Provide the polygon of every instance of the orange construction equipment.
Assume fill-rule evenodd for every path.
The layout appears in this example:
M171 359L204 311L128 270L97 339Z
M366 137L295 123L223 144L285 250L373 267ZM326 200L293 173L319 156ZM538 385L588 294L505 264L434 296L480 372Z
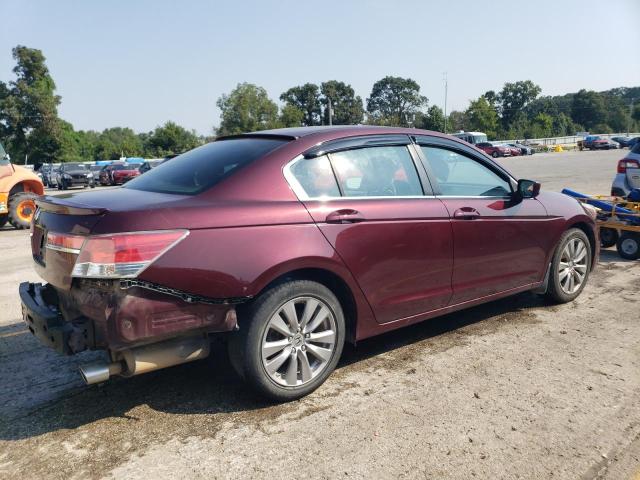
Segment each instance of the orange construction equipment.
M44 187L40 178L29 169L11 164L8 156L0 144L0 228L8 222L18 229L29 228L36 206L35 201L39 196L44 194Z

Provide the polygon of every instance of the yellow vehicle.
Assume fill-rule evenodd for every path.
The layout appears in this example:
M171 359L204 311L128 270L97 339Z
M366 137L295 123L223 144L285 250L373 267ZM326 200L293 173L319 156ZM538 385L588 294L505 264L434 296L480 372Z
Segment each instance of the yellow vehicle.
M8 222L17 229L29 228L36 206L35 202L38 197L44 194L44 187L40 178L29 169L12 164L2 145L0 143L0 228Z

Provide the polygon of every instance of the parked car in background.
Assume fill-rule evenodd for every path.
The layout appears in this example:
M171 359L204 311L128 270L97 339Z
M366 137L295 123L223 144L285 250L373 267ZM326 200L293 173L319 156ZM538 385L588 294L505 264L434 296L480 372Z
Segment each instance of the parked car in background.
M508 143L507 145L513 148L519 149L521 155L532 155L535 153L534 149L529 146L517 142L515 143Z
M513 156L520 156L522 153L520 148L513 146L509 144L502 143L496 145L504 146L510 150L510 155Z
M56 178L57 173L59 169L60 164L44 163L41 168L40 173L42 174L42 178L43 184L47 187L54 187L57 185Z
M633 148L636 144L640 142L640 137L633 137L628 143L628 148Z
M632 140L631 137L621 136L617 136L619 137L611 137L611 141L616 142L619 146L621 148L629 147L629 142Z
M605 150L618 148L617 144L599 136L595 136L589 135L583 140L579 140L577 143L579 150L585 150L583 149L594 150Z
M475 146L494 158L511 156L511 147L500 145L494 145L489 142L482 142L475 145Z
M158 159L160 160L156 160L146 161L140 165L138 169L140 173L141 174L142 174L156 167L165 161L162 159Z
M70 188L80 186L84 188L88 186L94 187L93 178L93 174L85 164L81 163L70 162L61 164L56 174L56 182L58 190L66 190Z
M123 184L141 174L138 169L139 164L135 164L123 162L113 162L103 168L100 172L99 181L101 185L118 185Z
M416 129L373 127L311 127L264 131L219 139L186 153L116 189L41 199L31 241L35 269L47 284L22 282L20 292L25 321L37 338L60 353L74 354L91 349L108 350L109 358L81 369L87 383L105 382L112 375L131 376L206 357L210 351L210 333L226 343L233 368L261 394L279 401L295 400L319 387L337 366L345 341L354 342L417 322L523 291L544 292L556 302L570 302L580 294L598 257L598 238L594 208L556 192L541 192L538 182L517 179L474 146L443 134Z
M617 171L612 184L611 191L611 196L627 197L633 189L640 189L640 142L637 142L624 158L619 161L617 165Z
M91 183L91 185L95 187L98 184L100 171L102 170L103 166L94 164L88 166L89 169L92 174Z
M52 170L52 164L50 163L43 163L38 171L43 182L44 186L48 186L48 177Z

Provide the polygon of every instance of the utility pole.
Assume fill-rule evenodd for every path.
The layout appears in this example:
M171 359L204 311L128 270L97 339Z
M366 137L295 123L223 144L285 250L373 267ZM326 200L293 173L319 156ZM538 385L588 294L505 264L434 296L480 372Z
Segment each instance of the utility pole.
M332 122L333 110L332 105L331 98L327 97L328 103L328 110L329 116L328 114L329 120L329 126L332 126Z
M631 128L632 119L633 111L633 107L635 99L636 98L632 98L630 99L629 110L629 116L627 124L627 136L629 136Z
M444 100L444 132L446 135L447 131L447 103L448 87L448 83L447 72L443 72L444 80L445 95Z

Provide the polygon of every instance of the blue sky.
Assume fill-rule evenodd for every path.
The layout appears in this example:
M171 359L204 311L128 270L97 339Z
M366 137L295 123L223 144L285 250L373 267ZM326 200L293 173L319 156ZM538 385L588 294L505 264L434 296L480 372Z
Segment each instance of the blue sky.
M206 135L220 122L216 99L244 80L265 87L274 101L286 88L303 83L337 79L350 83L364 100L375 81L387 75L411 77L418 82L431 104L443 105L443 72L449 72L449 110L466 108L468 101L490 89L499 90L505 82L530 79L542 86L544 95L562 94L583 88L601 90L619 86L640 86L640 0L580 1L576 0L498 1L386 1L326 0L322 2L288 1L240 1L228 2L141 0L75 1L0 0L0 80L13 79L11 49L18 43L43 50L62 99L60 114L78 129L101 129L112 126L129 126L138 131L148 131L170 119Z

